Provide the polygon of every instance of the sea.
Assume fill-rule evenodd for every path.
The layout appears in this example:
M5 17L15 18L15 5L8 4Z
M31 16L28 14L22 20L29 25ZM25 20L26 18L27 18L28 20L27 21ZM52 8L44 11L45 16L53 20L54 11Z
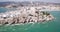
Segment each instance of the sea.
M45 22L37 23L28 23L16 25L0 25L0 32L60 32L60 10L58 11L46 11L52 14L55 18L54 20ZM3 13L7 11L7 9L5 8L0 8L0 13Z

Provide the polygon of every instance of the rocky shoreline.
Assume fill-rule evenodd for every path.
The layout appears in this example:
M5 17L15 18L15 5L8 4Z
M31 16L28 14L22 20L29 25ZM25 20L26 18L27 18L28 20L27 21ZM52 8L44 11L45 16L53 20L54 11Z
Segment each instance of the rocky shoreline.
M37 22L43 22L53 20L54 18L51 14L45 11L37 10L39 9L35 10L34 8L30 9L26 8L27 9L22 9L14 11L4 12L6 13L0 13L0 24L3 24L1 25L6 24L18 24L23 23L27 23L34 22L32 23Z

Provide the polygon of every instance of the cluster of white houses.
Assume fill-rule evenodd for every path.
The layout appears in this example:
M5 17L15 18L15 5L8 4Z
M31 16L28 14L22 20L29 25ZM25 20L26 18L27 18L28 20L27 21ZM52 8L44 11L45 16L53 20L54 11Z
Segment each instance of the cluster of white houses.
M55 19L54 18L51 14L44 11L41 11L41 9L33 7L21 7L19 8L18 9L18 10L6 12L4 13L0 13L0 24L17 24L24 23L37 22L42 22L47 21Z

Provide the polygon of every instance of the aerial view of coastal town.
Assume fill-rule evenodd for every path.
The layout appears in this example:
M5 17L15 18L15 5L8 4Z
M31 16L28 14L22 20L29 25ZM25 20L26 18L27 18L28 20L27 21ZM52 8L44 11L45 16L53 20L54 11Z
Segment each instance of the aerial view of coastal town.
M60 32L60 0L0 0L0 32Z

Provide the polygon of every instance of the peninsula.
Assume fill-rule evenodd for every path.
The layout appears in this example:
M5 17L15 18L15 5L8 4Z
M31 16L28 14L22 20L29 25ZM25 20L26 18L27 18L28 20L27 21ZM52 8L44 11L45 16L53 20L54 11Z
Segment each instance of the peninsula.
M43 7L42 4L38 6L37 7L38 3L35 4L37 5L33 4L29 4L29 3L25 5L19 4L20 5L14 4L13 5L11 4L7 5L4 7L9 9L12 8L16 8L16 10L12 10L8 12L8 11L4 13L0 13L0 24L3 24L1 25L6 24L16 24L25 23L29 23L42 22L53 20L54 18L51 14L46 11L45 12L46 7L50 7L49 6L45 6L45 3ZM60 9L60 7L57 8L58 9ZM53 10L52 7L51 9ZM55 8L56 10L56 6ZM58 4L58 6L59 6L59 5Z

